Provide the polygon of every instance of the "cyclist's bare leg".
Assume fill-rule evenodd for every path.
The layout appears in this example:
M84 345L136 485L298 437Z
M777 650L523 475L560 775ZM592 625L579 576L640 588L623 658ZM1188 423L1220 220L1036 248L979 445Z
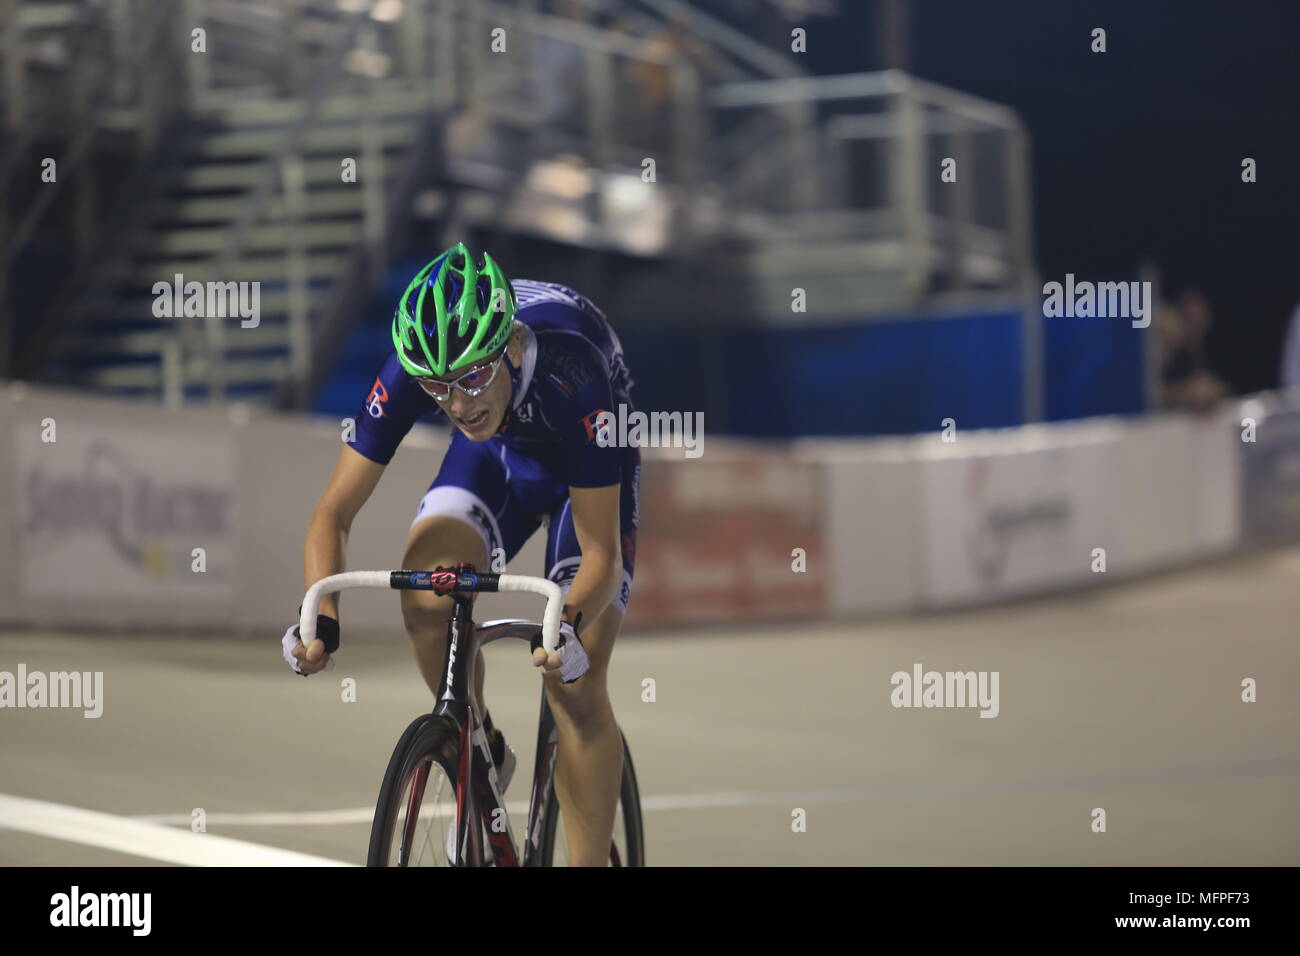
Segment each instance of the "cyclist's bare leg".
M572 684L562 684L557 673L544 676L545 687L557 728L556 790L565 827L571 866L607 866L622 776L623 746L607 692L606 678L611 652L623 617L617 608L609 605L590 627L583 627L582 640L592 664L588 673Z
M447 516L433 516L416 523L408 536L402 567L407 570L432 570L440 565L445 567L468 561L481 569L487 565L485 548L478 532L466 522ZM446 632L453 605L451 597L441 597L429 591L401 591L401 604L406 631L422 675L433 694L437 694L443 674L447 646ZM475 688L480 711L485 711L484 694L485 662L480 650L475 671Z

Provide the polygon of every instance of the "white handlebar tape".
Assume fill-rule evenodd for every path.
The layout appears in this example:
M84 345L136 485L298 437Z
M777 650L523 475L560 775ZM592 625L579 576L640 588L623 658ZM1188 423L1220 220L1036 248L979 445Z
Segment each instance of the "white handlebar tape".
M303 644L308 644L317 637L315 633L320 601L325 594L356 588L390 588L390 571L354 571L331 575L319 580L309 588L304 597L300 614L299 634Z
M307 644L314 640L320 601L325 594L356 588L390 588L392 571L351 571L328 576L314 583L305 594L300 614L299 632L302 643ZM518 575L500 574L498 584L498 591L527 592L548 598L542 623L543 646L549 653L554 652L558 643L563 603L563 591L555 582L542 578Z
M547 598L542 624L543 646L548 653L555 652L559 639L559 630L563 608L564 594L558 583L543 578L506 574L499 575L498 590L534 593Z

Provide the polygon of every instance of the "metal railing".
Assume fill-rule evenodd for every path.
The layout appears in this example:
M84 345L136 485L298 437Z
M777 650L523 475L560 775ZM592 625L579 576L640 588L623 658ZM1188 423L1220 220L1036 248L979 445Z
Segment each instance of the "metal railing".
M716 181L734 214L756 224L762 235L788 232L794 225L808 237L901 237L907 288L920 291L927 278L936 247L956 288L982 284L1011 284L1032 268L1027 133L1012 109L892 70L876 73L724 84L711 91L712 124L748 122L752 138L767 138L761 152L726 154L726 163L715 165ZM940 177L945 160L953 160L951 182Z
M358 15L368 16L376 5L374 0L181 0L192 28L204 30L205 54L191 57L187 71L188 96L193 109L205 109L256 93L260 95L284 97L305 96L311 89L319 72L331 69L338 44L354 34Z

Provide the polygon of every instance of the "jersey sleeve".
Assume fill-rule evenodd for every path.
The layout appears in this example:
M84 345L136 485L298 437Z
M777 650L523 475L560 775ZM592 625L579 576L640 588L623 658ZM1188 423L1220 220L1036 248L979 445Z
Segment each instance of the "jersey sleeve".
M382 465L388 464L402 441L415 422L437 406L434 402L405 371L394 352L380 369L356 417L356 432L351 447L365 457Z
M599 351L576 337L564 349L553 354L541 371L558 398L558 421L548 413L548 419L559 433L563 452L564 479L570 487L604 487L621 483L623 455L610 439L604 446L599 441L597 418L601 412L618 413L606 365ZM617 427L612 427L608 433L614 439L617 435Z

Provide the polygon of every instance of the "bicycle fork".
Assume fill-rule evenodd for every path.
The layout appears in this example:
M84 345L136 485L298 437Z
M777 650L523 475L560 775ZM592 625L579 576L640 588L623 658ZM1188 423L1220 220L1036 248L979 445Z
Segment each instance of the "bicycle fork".
M458 754L456 789L455 857L457 865L482 866L486 851L497 866L518 866L519 862L487 736L478 714L478 705L473 679L473 668L478 649L472 618L472 602L464 595L453 593L453 612L448 624L448 656L433 716L451 720L457 728Z

